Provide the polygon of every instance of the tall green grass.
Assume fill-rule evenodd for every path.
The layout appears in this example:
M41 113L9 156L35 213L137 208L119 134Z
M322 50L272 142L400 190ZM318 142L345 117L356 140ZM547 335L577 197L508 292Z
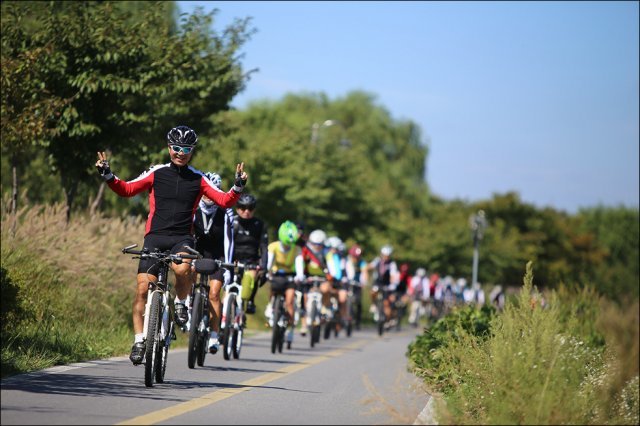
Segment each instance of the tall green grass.
M590 291L554 293L542 296L533 285L532 265L528 263L523 288L515 302L507 305L503 313L491 317L487 332L477 332L461 321L447 334L430 347L425 342L435 342L432 338L419 339L410 346L408 354L414 371L423 377L430 389L441 401L437 409L438 421L444 424L638 424L639 419L637 346L638 330L637 303L635 315L627 314L624 335L637 343L624 349L605 324L613 318L622 319L621 311L601 301ZM437 333L438 326L425 334ZM604 312L602 306L608 306L609 311Z
M131 343L131 307L135 286L136 263L120 253L119 249L132 241L132 234L141 239L145 225L139 220L114 220L97 216L77 215L67 224L63 205L24 207L14 217L6 209L7 204L3 202L2 221L2 280L2 376L49 367L54 365L127 353Z

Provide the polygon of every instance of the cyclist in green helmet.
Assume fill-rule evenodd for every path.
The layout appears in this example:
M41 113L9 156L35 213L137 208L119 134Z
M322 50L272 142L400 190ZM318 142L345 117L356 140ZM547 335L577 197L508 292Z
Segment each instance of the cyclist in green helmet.
M290 328L286 337L287 342L292 342L293 338L294 320L295 316L294 309L295 288L296 284L302 282L304 278L304 266L301 248L295 244L299 237L299 232L295 224L291 221L287 220L281 224L278 230L278 241L271 242L268 246L267 275L271 285L271 298L276 294L284 291L285 295L285 304L289 319ZM265 314L269 317L271 303L269 303ZM293 281L289 278L294 277Z

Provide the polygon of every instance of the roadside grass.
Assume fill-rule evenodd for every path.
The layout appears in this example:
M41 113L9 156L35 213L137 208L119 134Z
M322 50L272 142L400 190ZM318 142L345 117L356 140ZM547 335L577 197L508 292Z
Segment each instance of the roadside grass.
M411 344L408 353L412 369L424 379L431 393L445 403L435 405L439 424L638 424L638 367L637 360L638 318L637 304L624 311L600 299L588 290L577 292L565 289L548 294L544 307L541 295L533 285L532 266L528 263L523 288L514 303L508 303L503 313L492 317L488 331L478 334L461 320L456 327L438 341L424 337Z
M132 242L131 235L141 237L145 225L139 220L105 218L99 215L92 217L77 215L67 225L65 208L61 205L24 207L18 212L13 233L14 217L6 209L7 203L3 202L2 219L1 279L2 297L2 377L57 365L124 354L128 352L132 341L131 322L131 305L133 298L137 263L122 255L119 249Z
M8 210L10 203L5 198L2 202L1 237L1 292L2 360L1 377L42 369L57 365L116 356L128 355L133 339L131 313L138 262L129 255L123 255L120 249L135 242L141 248L145 221L133 217L114 218L76 213L67 224L64 204L23 206L14 217ZM253 315L247 315L246 335L268 330L263 310L269 300L269 283L258 290L256 298L257 312ZM187 347L188 334L178 331L173 347ZM368 300L364 300L363 319L367 321Z

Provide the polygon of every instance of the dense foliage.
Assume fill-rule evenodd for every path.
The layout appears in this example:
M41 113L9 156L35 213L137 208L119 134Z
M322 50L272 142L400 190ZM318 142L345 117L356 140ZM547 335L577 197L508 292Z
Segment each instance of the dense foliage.
M43 180L51 190L61 187L67 206L72 207L77 196L95 195L95 171L91 166L98 150L112 151L120 172L138 171L149 164L158 154L158 141L163 139L169 123L186 122L205 133L210 127L209 116L227 108L232 98L242 90L248 77L238 62L237 51L251 34L247 20L236 22L221 34L209 30L215 11L207 15L199 13L181 18L177 29L174 21L172 2L2 2L2 152L13 154L12 166L19 167L25 182L31 179L32 159L50 175L54 174L61 180L53 185L48 175L33 174ZM29 190L35 202L47 196Z

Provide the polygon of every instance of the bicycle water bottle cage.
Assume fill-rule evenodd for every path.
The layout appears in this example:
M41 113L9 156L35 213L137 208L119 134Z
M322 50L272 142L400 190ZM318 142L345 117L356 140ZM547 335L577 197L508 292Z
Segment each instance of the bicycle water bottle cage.
M195 266L196 272L203 274L210 275L216 272L218 268L217 262L213 259L199 259L195 261Z

